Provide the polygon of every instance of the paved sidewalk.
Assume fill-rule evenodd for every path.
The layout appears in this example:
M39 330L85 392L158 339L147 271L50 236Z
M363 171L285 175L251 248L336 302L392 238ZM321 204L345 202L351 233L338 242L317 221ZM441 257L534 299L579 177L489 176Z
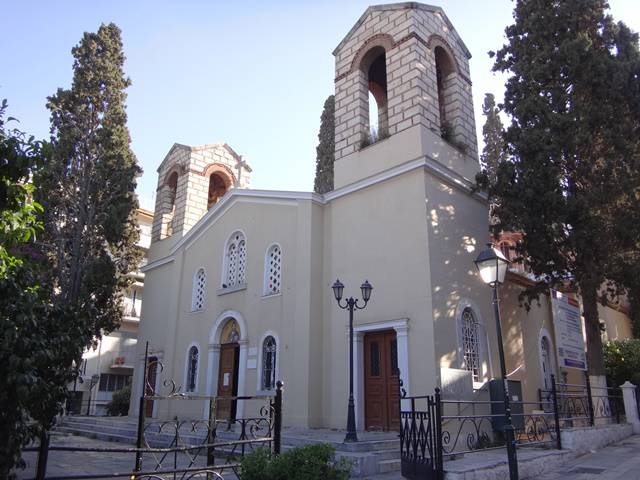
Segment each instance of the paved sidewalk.
M618 443L574 459L559 468L554 472L536 476L534 480L640 480L640 435L636 435ZM46 476L65 476L72 472L76 474L86 474L118 471L122 472L131 471L133 454L82 452L51 452ZM127 448L127 445L72 436L56 435L53 440L56 445L95 447ZM34 478L36 453L25 453L25 459L30 467L25 471L18 471L18 479ZM370 480L402 480L400 473L387 474L365 477ZM233 479L234 475L224 475Z
M536 476L534 480L640 480L640 435L635 435L622 441L576 458L559 467L556 471ZM370 480L402 480L403 478L398 472L367 477Z
M536 480L640 480L640 435L635 435L615 444L577 458L562 466L558 471L537 477Z
M131 452L102 452L50 451L47 464L46 477L60 477L65 478L71 475L90 475L124 473L132 472L135 462L135 454ZM124 449L133 447L126 444L96 440L78 436L53 433L51 440L52 445L64 447L78 447ZM142 465L142 471L150 471L155 469L156 461L161 462L164 469L172 469L174 464L173 454L163 458L162 454L147 454ZM37 458L37 452L24 452L23 458L27 464L27 469L15 471L19 480L34 479L36 470ZM183 454L178 454L175 459L179 468L191 466L190 459ZM204 455L201 451L199 456L192 466L196 467L204 465ZM224 480L236 480L236 476L232 472L227 470L224 474ZM196 474L191 478L198 479L207 477ZM173 475L165 474L161 478L173 478ZM128 479L128 475L123 475L117 478Z

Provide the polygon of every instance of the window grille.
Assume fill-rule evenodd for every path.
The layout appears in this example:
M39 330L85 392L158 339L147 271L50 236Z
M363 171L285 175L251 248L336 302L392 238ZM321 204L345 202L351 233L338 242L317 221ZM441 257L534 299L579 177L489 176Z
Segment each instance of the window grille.
M280 247L277 245L272 245L267 252L265 279L265 294L267 295L280 293L281 289L281 265L282 253Z
M237 283L242 284L246 283L246 242L243 240L241 240L238 245L238 256L237 279Z
M235 287L246 283L246 260L247 256L246 245L246 241L242 233L236 231L228 241L225 262L226 260L225 274L223 282L223 288Z
M275 387L276 377L276 360L277 346L275 338L272 336L267 336L263 342L262 361L262 388L265 390L271 390Z
M194 282L192 298L192 311L198 311L203 309L204 305L204 301L206 280L206 275L204 269L200 268L198 271L194 279Z
M464 359L465 368L472 373L473 381L478 383L481 379L480 360L480 342L479 325L475 317L470 309L466 308L462 314L462 332Z
M190 347L188 356L187 361L188 363L186 392L194 392L196 389L198 363L199 359L199 354L198 349L195 345Z

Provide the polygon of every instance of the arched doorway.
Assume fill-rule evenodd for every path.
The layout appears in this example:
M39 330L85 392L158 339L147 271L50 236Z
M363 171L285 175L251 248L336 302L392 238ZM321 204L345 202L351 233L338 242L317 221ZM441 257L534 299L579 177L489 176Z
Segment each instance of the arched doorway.
M217 397L234 397L238 395L239 356L240 352L239 344L240 336L238 323L235 319L231 318L227 320L222 329L220 339L220 353L217 384ZM216 415L218 419L232 420L236 419L237 402L228 400L219 400L217 406L217 410Z

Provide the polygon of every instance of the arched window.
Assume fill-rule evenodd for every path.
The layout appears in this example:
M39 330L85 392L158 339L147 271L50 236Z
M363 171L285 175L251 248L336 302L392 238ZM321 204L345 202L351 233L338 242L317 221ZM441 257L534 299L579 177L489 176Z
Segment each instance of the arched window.
M262 377L261 388L264 390L271 390L275 388L276 376L276 364L277 344L274 336L268 335L264 340L262 346Z
M203 309L205 296L206 276L205 270L201 267L197 272L194 278L193 284L192 299L192 311L198 311Z
M448 109L447 102L452 99L448 98L452 95L453 91L452 79L450 75L455 72L455 65L453 60L444 48L440 46L436 46L434 50L439 110L440 116L440 125L444 139L452 139L453 133L451 130L452 126L450 123L451 119L448 114ZM445 138L450 135L452 138Z
M381 138L387 137L388 131L388 111L387 107L388 101L387 86L386 53L384 47L380 46L375 46L363 56L360 66L360 70L366 78L368 93L368 105L369 129L366 133L370 142L374 142Z
M225 265L223 281L223 288L230 288L246 284L246 259L247 255L246 248L246 240L242 232L237 231L233 234L227 243L225 255Z
M274 244L267 250L265 258L265 268L264 291L264 295L270 295L280 293L281 289L281 270L282 252L280 246L276 244Z
M479 324L471 309L467 307L463 310L461 320L462 342L464 361L464 368L472 373L473 382L480 382L482 378L481 351L481 337Z
M551 349L551 345L547 336L543 335L540 339L540 358L542 373L542 385L544 390L551 391L552 386L551 381L551 375L555 375L554 370L553 354Z
M195 392L197 388L197 377L199 357L199 352L197 346L194 345L189 348L187 358L187 367L186 384L185 388L186 392Z

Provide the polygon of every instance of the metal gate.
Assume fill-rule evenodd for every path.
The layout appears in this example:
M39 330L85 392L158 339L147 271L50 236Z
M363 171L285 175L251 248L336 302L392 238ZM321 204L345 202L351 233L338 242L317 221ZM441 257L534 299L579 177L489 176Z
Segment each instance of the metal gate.
M400 379L400 433L401 455L401 472L403 477L410 479L443 480L443 468L440 399L440 391L436 388L435 395L419 396L407 396Z

